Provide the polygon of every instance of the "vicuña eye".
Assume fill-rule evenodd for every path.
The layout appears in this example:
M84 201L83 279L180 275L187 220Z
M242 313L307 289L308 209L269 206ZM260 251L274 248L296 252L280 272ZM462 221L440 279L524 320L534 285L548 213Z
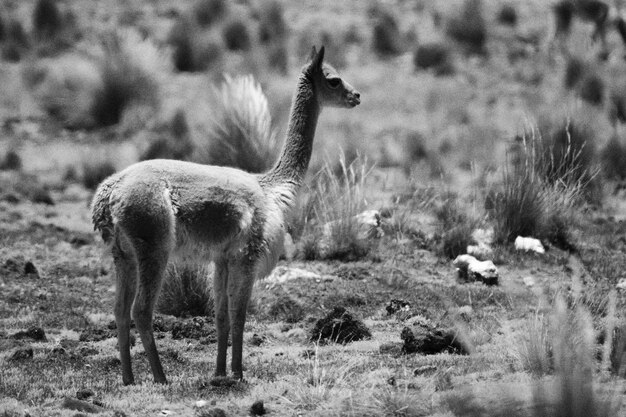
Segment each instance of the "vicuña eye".
M332 88L334 89L339 87L341 84L341 79L337 78L330 78L332 79L328 79L328 85Z

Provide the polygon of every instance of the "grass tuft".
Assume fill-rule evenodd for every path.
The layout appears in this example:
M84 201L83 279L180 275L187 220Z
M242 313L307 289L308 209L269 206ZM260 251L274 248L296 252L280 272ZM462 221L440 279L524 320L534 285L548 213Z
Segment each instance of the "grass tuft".
M260 173L265 171L272 166L279 148L279 143L273 128L267 99L260 86L252 76L240 76L233 78L226 76L220 90L214 90L217 98L210 127L210 142L198 150L197 162L216 165L237 167L248 172Z
M313 212L312 219L305 225L302 239L305 259L334 259L346 261L353 261L364 258L370 252L371 244L357 217L366 208L365 181L371 170L366 157L358 156L349 166L345 160L343 153L338 161L341 169L340 175L336 174L333 165L327 161L316 177L312 188L313 200L306 209Z
M212 272L210 268L204 265L188 265L170 264L167 268L166 275L157 304L156 308L160 313L172 315L178 317L212 316L213 312L212 279Z

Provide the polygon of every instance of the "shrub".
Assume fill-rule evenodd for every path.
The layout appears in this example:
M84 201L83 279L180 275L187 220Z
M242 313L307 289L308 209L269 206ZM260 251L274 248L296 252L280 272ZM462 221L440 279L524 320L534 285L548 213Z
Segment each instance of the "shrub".
M156 307L157 311L163 314L173 315L177 317L185 317L208 316L213 314L213 298L211 289L212 285L212 272L209 267L202 265L180 265L173 263L167 266L166 275Z
M222 34L226 47L230 50L236 51L243 50L241 51L249 50L252 43L250 34L248 28L248 21L238 18L228 22L223 29Z
M475 53L484 53L487 36L486 22L483 16L482 5L482 0L465 0L461 14L450 19L446 27L446 33L453 39L467 47L470 52Z
M160 126L164 131L156 135L156 139L152 141L146 150L142 152L139 158L141 160L157 159L160 158L182 160L188 160L191 158L194 148L190 135L186 117L183 110L178 110L167 126Z
M598 75L590 74L583 78L580 84L580 89L579 93L581 98L585 101L593 105L599 106L603 103L605 86L603 80Z
M284 42L287 36L287 25L284 16L283 6L278 1L272 0L262 2L260 7L259 14L260 19L259 26L259 39L261 43L266 44L278 41Z
M366 207L366 202L364 186L366 178L371 171L366 158L360 156L348 166L345 161L345 157L341 154L340 163L342 170L341 177L335 174L333 164L327 161L316 177L311 190L314 194L312 203L313 219L306 224L301 240L304 244L309 259L336 259L346 261L354 261L365 257L369 253L371 245L368 238L364 235L357 217Z
M215 90L216 101L210 128L210 142L198 150L197 162L217 165L237 167L248 172L264 172L272 166L279 147L275 132L273 128L267 100L260 86L252 76L242 76L234 78L226 76L220 90Z
M392 56L401 53L403 49L401 36L396 16L391 11L383 9L379 9L375 13L375 21L373 26L372 39L372 46L375 52L381 56Z
M517 12L513 5L505 4L499 9L497 16L497 21L503 25L514 26L517 24L518 17Z
M547 148L537 131L523 135L522 154L514 164L512 171L507 168L504 172L502 189L493 199L493 211L495 238L501 242L511 242L518 236L530 236L548 241L564 249L570 248L568 228L572 221L574 207L583 197L583 188L580 182L571 180L573 172L563 170L556 177L556 171L549 173L547 166L554 164L557 159Z
M0 170L20 170L22 167L22 160L18 152L12 149L8 150L0 162Z
M193 8L193 13L198 24L203 28L211 25L226 15L228 10L228 0L197 0Z
M88 162L83 163L82 178L82 183L84 187L90 190L95 190L100 183L105 179L116 172L115 167L112 162L107 160L108 161Z
M606 178L611 179L623 180L626 179L626 147L622 142L618 136L613 136L602 151L601 156L603 173Z
M222 45L215 37L210 34L202 33L185 17L181 17L176 21L171 30L168 38L168 42L172 47L173 51L172 58L174 66L178 71L185 72L196 72L218 67L221 62L223 54Z
M4 23L4 40L1 45L1 55L2 59L11 62L19 62L21 59L28 50L30 46L30 42L26 33L20 21L11 18L11 19Z
M35 5L32 16L32 25L35 36L40 40L54 38L63 30L63 23L61 14L57 6L56 0L38 0Z
M96 127L101 127L114 125L120 121L125 110L134 104L146 104L155 108L158 102L158 84L152 74L138 62L138 57L134 55L132 50L128 49L127 44L137 41L136 39L124 37L116 33L108 38L105 43L104 57L99 66L102 83L94 94L90 114Z
M436 75L449 75L454 73L454 69L449 49L445 44L432 42L427 44L419 45L415 51L413 59L413 63L417 69L433 69Z
M550 184L557 184L561 183L569 186L580 187L588 201L593 201L597 196L598 188L596 158L594 134L590 127L581 123L576 123L568 119L555 125L549 124L540 129L539 141L534 141L535 151L540 153L532 158L537 172Z
M564 83L565 87L569 89L573 89L580 81L587 70L586 65L582 59L575 57L569 57L567 63L564 78Z
M282 295L269 306L268 313L273 319L281 320L290 323L296 323L304 319L305 315L303 306L288 295Z

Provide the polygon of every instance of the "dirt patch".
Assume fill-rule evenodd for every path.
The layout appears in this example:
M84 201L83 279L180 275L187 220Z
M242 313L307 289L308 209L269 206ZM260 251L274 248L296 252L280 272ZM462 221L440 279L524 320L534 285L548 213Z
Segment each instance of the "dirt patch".
M16 333L11 336L12 338L17 340L30 339L34 341L44 342L48 340L47 339L45 332L42 328L34 326L29 328L25 331L20 331Z
M323 318L317 321L311 333L310 340L313 342L325 343L323 342L334 342L342 344L346 344L355 341L371 338L371 332L362 321L356 319L343 307L337 306Z
M214 325L209 319L201 317L194 317L194 318L182 320L178 320L174 322L171 328L171 334L173 339L196 339L206 344L217 342Z
M415 324L411 327L405 327L402 331L400 336L404 343L401 351L406 354L418 353L427 354L448 353L465 355L469 354L469 350L467 346L460 338L457 332L451 329L440 328L433 325L426 320L415 321Z

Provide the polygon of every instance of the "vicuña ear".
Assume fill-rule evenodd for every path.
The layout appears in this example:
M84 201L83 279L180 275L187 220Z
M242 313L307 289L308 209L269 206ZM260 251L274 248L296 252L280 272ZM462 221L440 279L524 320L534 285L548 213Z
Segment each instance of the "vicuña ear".
M312 52L311 57L311 67L316 68L321 68L324 56L325 49L322 45L318 53L316 50L314 46Z

